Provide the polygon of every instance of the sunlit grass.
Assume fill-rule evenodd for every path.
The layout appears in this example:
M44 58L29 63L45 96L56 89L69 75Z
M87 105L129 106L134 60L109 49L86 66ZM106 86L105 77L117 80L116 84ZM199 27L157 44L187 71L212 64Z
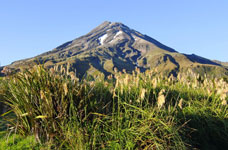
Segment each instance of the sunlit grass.
M227 129L228 125L227 95L228 85L223 79L210 78L206 76L200 76L190 71L180 74L176 78L172 76L168 77L160 75L156 70L147 71L146 73L140 73L138 68L131 74L116 71L115 74L106 78L101 74L79 81L74 74L63 67L57 67L49 70L45 69L41 66L36 66L35 68L4 78L1 92L4 97L6 105L9 105L16 116L16 120L11 121L11 128L8 132L16 133L16 139L20 139L22 135L33 142L27 142L27 146L33 146L37 144L50 149L155 149L185 149L214 147L221 148L228 148L228 133ZM1 138L2 143L6 145L6 138ZM17 146L18 142L12 144Z

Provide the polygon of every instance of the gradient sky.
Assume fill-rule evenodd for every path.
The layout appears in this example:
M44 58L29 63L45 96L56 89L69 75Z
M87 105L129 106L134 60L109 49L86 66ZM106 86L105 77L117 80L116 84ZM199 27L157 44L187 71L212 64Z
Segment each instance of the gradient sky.
M0 61L1 65L6 65L17 60L32 57L55 48L63 43L76 38L87 33L104 21L121 22L130 27L144 34L146 34L166 45L182 53L192 54L193 53L211 59L215 59L223 61L228 61L228 0L79 0L0 0Z

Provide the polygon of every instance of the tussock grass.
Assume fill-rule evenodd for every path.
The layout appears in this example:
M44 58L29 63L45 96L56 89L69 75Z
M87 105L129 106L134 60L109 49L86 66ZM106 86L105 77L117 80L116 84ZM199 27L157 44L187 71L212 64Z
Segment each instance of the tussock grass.
M117 72L112 76L105 77L100 74L88 79L83 79L79 81L73 73L62 67L58 67L48 70L39 65L34 68L5 78L3 82L1 94L4 96L5 102L11 109L16 116L15 120L11 122L12 126L10 133L14 132L21 136L35 139L36 143L48 149L194 149L192 148L207 149L208 147L223 148L228 148L228 133L227 129L228 125L227 94L228 84L222 79L215 79L209 80L208 76L200 76L195 74L190 70L184 74L179 74L177 78L172 76L166 77L158 74L156 70L147 71L146 73L140 73L138 68L131 74Z

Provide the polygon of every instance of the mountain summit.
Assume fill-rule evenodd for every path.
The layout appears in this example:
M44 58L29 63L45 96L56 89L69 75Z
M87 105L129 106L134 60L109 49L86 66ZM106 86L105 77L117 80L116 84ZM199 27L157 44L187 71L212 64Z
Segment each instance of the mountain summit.
M33 58L17 61L8 66L11 68L25 67L31 64L38 61L42 63L47 67L52 67L56 65L63 65L70 64L72 70L76 69L78 77L82 77L86 73L92 73L101 72L107 75L112 74L115 68L121 71L124 69L129 73L137 67L142 71L156 67L161 72L177 75L178 72L191 68L197 72L202 73L210 71L214 74L221 72L225 73L227 70L219 64L208 59L195 55L190 55L182 54L150 37L132 29L121 23L106 21L85 35L63 44L50 51L47 52Z
M171 52L176 52L175 50L168 47L162 44L148 36L142 34L134 30L133 30L121 23L111 22L106 21L91 31L87 34L69 42L65 43L54 50L54 52L64 49L67 50L80 47L81 49L79 50L89 50L94 48L103 47L112 47L118 45L127 45L131 46L139 44L139 43L145 45L151 46L151 48L155 46L168 51ZM144 52L143 47L139 48ZM150 47L145 48L150 50Z

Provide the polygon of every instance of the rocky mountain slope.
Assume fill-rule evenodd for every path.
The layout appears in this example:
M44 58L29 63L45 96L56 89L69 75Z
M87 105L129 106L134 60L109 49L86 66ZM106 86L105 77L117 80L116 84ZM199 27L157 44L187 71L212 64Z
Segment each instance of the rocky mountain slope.
M177 75L178 72L183 71L190 68L194 71L201 73L208 73L218 75L227 75L228 70L218 63L196 55L190 55L182 54L171 48L166 46L150 37L134 30L121 23L109 22L106 21L85 35L63 44L54 49L33 58L17 61L8 66L9 68L28 67L37 62L42 63L47 67L52 67L56 65L65 65L69 64L72 71L76 70L78 77L81 77L88 73L94 74L98 72L102 72L106 75L112 74L115 67L120 71L124 69L130 73L137 67L142 71L156 67L158 71L168 74L172 74Z

